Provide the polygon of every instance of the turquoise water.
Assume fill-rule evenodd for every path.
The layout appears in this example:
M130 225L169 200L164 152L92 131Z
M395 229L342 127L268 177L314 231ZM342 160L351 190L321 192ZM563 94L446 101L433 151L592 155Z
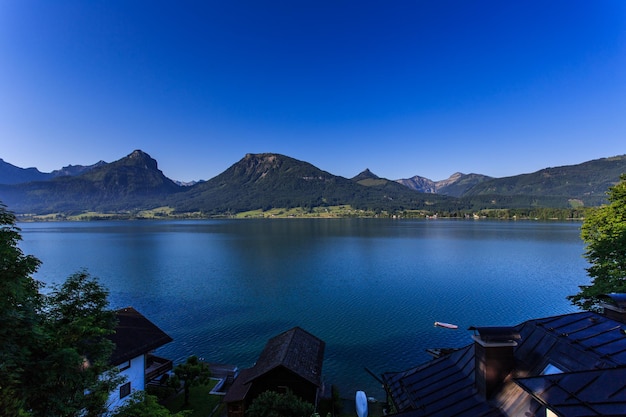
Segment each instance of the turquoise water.
M68 276L84 267L110 289L111 307L134 306L175 339L157 352L180 362L192 353L212 362L223 362L249 368L255 362L269 337L298 325L327 342L323 372L326 385L336 384L343 396L352 397L357 388L382 399L384 395L379 383L364 370L364 366L376 373L405 369L431 359L424 349L431 347L459 347L471 342L468 326L513 325L531 318L575 312L565 297L578 291L578 285L588 283L579 223L504 222L460 220L293 219L257 220L151 221L22 224L22 249L43 261L36 278L46 283L61 282ZM459 331L433 327L434 320L459 324Z

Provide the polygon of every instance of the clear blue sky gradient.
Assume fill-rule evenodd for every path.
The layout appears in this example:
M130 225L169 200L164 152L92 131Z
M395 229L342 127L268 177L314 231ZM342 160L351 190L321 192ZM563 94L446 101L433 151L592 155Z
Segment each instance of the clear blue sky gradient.
M69 164L89 165L102 159L110 163L140 148L151 155L168 178L187 181L213 178L248 153L275 152L303 160L334 174L350 178L367 167L382 178L397 179L418 175L439 181L458 171L502 177L626 153L626 0L509 1L419 0L405 1L262 1L4 0L0 4L0 158L19 167L37 167L45 173Z

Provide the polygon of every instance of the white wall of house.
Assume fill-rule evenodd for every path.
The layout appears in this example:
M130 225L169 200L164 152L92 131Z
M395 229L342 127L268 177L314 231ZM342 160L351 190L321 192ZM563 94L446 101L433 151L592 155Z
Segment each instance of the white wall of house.
M129 397L130 394L138 390L145 390L145 371L146 355L141 355L124 364L118 365L121 376L125 377L125 381L112 392L109 397L109 410L111 411L124 404Z

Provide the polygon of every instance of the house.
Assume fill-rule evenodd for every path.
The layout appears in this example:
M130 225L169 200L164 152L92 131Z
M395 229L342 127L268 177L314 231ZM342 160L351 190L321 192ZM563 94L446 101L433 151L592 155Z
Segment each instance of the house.
M301 328L295 327L269 340L254 366L240 371L224 398L227 408L229 417L243 417L246 409L259 394L269 390L280 392L290 391L302 399L315 405L322 388L321 376L325 344L324 342Z
M125 382L110 394L108 405L110 410L122 405L132 392L138 390L144 390L147 383L158 378L173 368L172 361L152 355L152 351L172 341L172 338L132 307L129 307L116 311L118 322L114 334L108 337L116 345L110 360L110 364L120 369L120 375L125 376Z
M405 417L440 416L513 416L536 417L569 416L626 416L626 296L619 294L607 295L604 313L582 312L530 320L513 327L471 327L473 343L424 364L405 371L384 373L383 378L392 414Z

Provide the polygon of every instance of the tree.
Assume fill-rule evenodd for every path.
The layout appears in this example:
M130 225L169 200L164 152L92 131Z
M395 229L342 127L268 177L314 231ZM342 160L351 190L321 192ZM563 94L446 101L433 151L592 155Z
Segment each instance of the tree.
M108 291L86 272L82 271L71 276L60 286L53 287L48 296L41 294L42 284L32 277L37 270L41 262L33 256L23 254L18 245L21 237L15 216L0 203L0 324L0 409L3 416L53 416L98 415L104 411L109 394L120 382L117 372L108 364L114 346L107 336L113 333L116 325L115 311L108 310Z
M107 336L113 333L116 325L115 312L108 309L108 291L84 270L71 275L61 286L55 286L51 292L45 299L43 328L46 340L37 353L38 361L29 374L27 384L31 389L27 396L29 409L36 416L70 416L87 414L92 415L100 415L105 411L109 393L122 381L116 371L108 362L114 346Z
M600 295L615 292L626 293L626 174L622 174L619 183L609 189L608 194L609 203L593 211L583 222L581 236L587 246L584 255L591 265L587 270L592 281L591 285L581 285L579 294L566 297L574 304L584 309L595 311L599 310Z
M246 410L247 417L308 417L312 415L314 411L314 406L294 394L290 390L285 393L279 393L272 391L265 391L252 401L251 406Z
M23 414L23 381L24 371L33 361L32 347L38 344L41 336L39 311L43 302L39 291L41 284L32 277L40 265L40 261L32 255L24 255L17 245L21 239L20 230L16 225L16 217L0 202L0 324L0 383L0 408L7 416Z
M189 393L192 386L197 385L206 384L210 377L210 372L208 366L204 363L200 362L195 355L189 357L185 363L179 364L174 368L174 378L170 379L172 384L179 386L181 380L183 382L184 394L184 406L189 405Z
M127 402L122 406L117 408L111 417L184 417L189 415L194 411L190 410L186 410L173 414L165 407L159 404L156 397L148 394L144 391L136 391L131 396Z

